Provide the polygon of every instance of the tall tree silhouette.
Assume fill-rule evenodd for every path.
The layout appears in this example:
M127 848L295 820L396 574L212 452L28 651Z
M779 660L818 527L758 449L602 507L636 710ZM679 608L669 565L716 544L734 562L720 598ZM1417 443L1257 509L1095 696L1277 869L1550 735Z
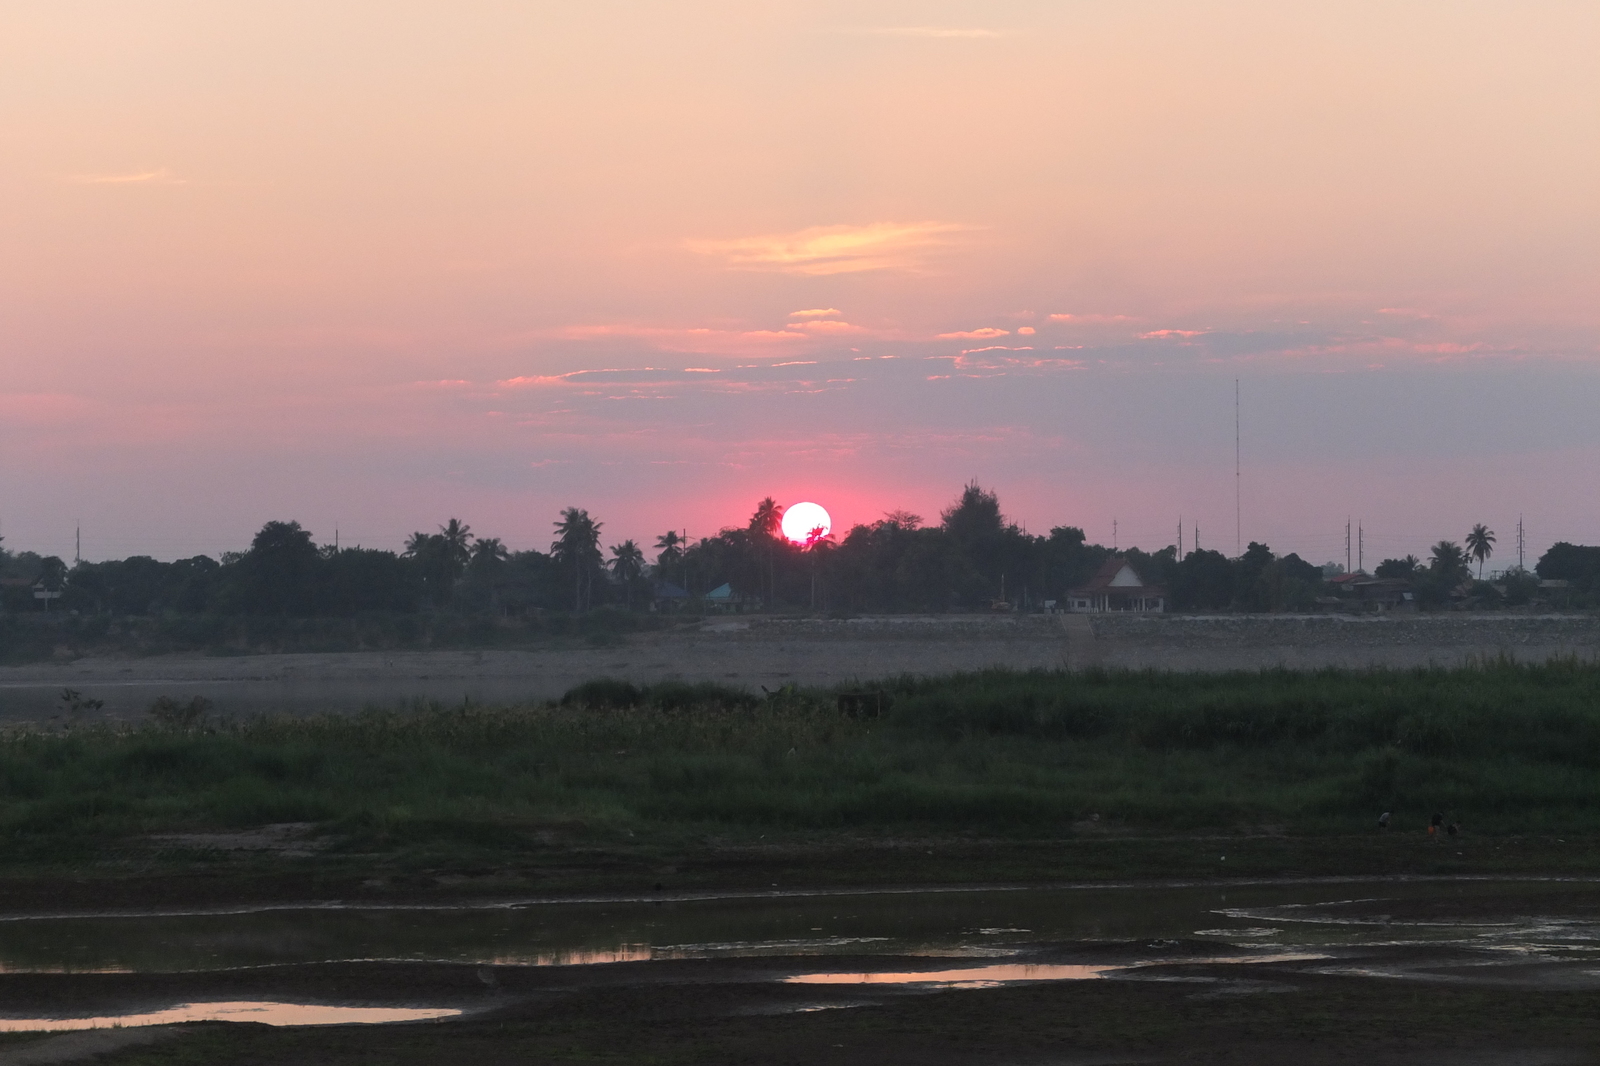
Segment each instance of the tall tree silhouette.
M612 575L623 585L626 607L631 610L631 593L643 574L645 562L643 552L632 539L627 539L620 545L612 546L613 559L611 563Z
M1480 581L1482 578L1483 566L1486 560L1492 556L1496 538L1494 533L1484 523L1474 524L1472 531L1466 536L1465 541L1469 555L1478 563Z
M604 563L599 545L602 523L591 518L586 510L570 506L562 511L562 519L555 524L557 539L552 543L551 552L558 563L570 568L573 574L575 595L574 610L582 612L592 601L592 580L594 572Z
M1459 583L1463 578L1471 576L1467 560L1467 554L1457 543L1441 540L1431 550L1430 571L1449 587Z
M469 526L452 517L446 525L441 526L439 535L443 541L444 557L452 579L459 576L470 561L473 536Z
M667 579L673 566L677 566L683 561L685 544L683 539L677 531L671 530L657 538L655 546L658 551L656 566L663 580Z
M760 501L749 523L749 531L754 541L762 547L766 556L767 566L767 589L764 598L769 611L775 597L775 575L774 556L782 530L783 508L769 495Z

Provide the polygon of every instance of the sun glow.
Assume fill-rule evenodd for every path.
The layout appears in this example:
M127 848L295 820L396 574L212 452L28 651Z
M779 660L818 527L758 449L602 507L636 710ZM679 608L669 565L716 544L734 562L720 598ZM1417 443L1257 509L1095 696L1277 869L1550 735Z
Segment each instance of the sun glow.
M783 514L781 525L784 536L794 544L809 545L826 537L831 530L831 519L827 511L817 503L801 502L791 505Z

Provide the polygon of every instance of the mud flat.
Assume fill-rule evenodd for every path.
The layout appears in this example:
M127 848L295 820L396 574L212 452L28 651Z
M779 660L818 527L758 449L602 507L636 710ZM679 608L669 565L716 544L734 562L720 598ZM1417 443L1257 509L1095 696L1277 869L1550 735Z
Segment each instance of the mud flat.
M1101 615L1089 620L1094 639L1079 644L1078 666L1093 663L1117 668L1215 671L1272 669L1452 667L1501 658L1533 663L1568 657L1591 661L1600 655L1600 615L1520 615L1452 613L1448 614L1370 616L1316 615Z
M68 687L105 705L85 717L138 719L157 696L206 697L220 714L348 712L411 701L510 703L556 698L576 684L603 675L645 684L670 680L711 681L752 690L839 685L902 674L931 675L1001 666L1017 669L1094 667L1188 671L1447 666L1503 657L1529 662L1600 656L1600 617L1592 615L1527 616L1450 614L1394 617L1292 616L896 616L849 619L727 618L633 637L607 647L514 650L312 653L227 657L84 658L70 662L0 668L0 721L60 722L68 716L59 696Z
M220 714L345 712L411 701L512 703L555 698L581 682L606 675L641 683L675 680L710 681L748 689L835 685L907 673L927 675L989 667L1058 668L1067 664L1064 630L1057 619L1042 617L1001 618L953 616L944 618L818 619L724 619L668 631L636 635L619 644L600 648L417 652L295 653L240 657L162 656L139 659L98 658L0 668L0 721L52 721L67 717L59 696L66 687L105 704L96 716L123 720L141 717L156 696L206 697Z
M520 1062L1040 1064L1189 1063L1454 1063L1547 1066L1593 1062L1600 1036L1594 1008L1593 885L1557 881L1344 880L1056 887L940 894L888 888L843 894L751 895L737 898L510 902L500 907L425 912L332 910L45 919L10 916L0 926L0 1027L10 1029L0 1062L61 1062L121 1051L115 1062L389 1063ZM69 949L87 936L95 943L99 971ZM223 1019L178 1027L159 1023L176 1014ZM285 939L281 928L297 921L305 933Z

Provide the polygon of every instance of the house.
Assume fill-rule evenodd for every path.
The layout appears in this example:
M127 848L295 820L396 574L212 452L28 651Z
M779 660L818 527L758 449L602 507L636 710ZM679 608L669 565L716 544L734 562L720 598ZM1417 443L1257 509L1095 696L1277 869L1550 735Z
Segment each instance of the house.
M1113 556L1105 562L1085 586L1068 591L1067 611L1078 613L1123 612L1163 612L1168 591L1163 587L1147 584L1125 557Z
M1411 580L1394 578L1388 579L1364 577L1352 583L1350 589L1362 604L1374 604L1377 610L1416 610L1416 603L1414 590Z
M747 597L734 591L729 583L725 583L705 594L704 599L706 607L728 610L739 610L747 601Z

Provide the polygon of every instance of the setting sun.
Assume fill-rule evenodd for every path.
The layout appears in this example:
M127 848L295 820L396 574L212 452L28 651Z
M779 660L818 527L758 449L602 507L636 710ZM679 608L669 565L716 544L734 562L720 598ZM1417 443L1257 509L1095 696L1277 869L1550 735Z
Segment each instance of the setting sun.
M831 532L831 518L826 510L818 504L810 502L801 502L790 506L783 515L781 526L784 537L797 544L808 545L826 537Z

